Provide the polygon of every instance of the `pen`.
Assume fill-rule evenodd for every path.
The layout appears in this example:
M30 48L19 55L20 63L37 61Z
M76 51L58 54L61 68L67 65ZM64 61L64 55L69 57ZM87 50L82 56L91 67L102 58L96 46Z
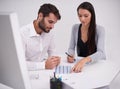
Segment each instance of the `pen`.
M66 52L64 53L70 57L73 57L70 55Z
M73 57L70 55L66 52L64 53L70 57ZM73 60L76 61L76 59Z

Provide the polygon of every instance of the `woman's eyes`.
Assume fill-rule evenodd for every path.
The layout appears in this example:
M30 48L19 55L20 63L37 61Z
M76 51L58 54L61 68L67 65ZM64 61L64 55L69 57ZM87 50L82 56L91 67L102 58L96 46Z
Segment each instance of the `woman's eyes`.
M88 17L88 15L84 15L84 16L79 15L79 17Z

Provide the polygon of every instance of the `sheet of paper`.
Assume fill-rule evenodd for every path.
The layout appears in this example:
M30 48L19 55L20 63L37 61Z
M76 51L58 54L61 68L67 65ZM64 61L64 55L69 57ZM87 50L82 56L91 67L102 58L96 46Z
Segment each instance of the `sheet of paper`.
M71 66L59 65L61 66L57 66L55 72L57 74L69 74L71 71Z

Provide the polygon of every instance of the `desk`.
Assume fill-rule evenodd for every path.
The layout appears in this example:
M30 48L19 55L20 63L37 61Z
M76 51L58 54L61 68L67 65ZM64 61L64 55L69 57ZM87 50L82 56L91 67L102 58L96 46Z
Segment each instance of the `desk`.
M7 86L0 83L0 89L14 89Z
M100 61L99 61L95 63L86 65L81 73L75 73L65 74L61 74L62 76L62 80L64 84L72 89L91 89L100 87L104 86L109 85L116 76L118 74L119 70L120 70L118 65L117 65L111 61L107 60L103 61L104 60ZM31 82L33 89L50 89L50 84L49 82L50 76L54 76L53 75L54 70L44 70L40 71L29 71L30 76L33 75L37 75L40 77L36 79L31 79ZM69 65L73 66L73 64L72 63L68 63L64 60L65 61L62 61L60 65ZM65 88L63 89L67 89L69 88Z
M63 76L63 79L67 78L65 79L67 80L62 81L69 85L74 89L91 89L100 87L104 86L109 85L116 76L118 74L119 70L120 70L118 65L115 64L111 61L106 60L108 61L99 61L93 64L92 64L85 66L85 67L81 73L73 73L69 75L65 76Z

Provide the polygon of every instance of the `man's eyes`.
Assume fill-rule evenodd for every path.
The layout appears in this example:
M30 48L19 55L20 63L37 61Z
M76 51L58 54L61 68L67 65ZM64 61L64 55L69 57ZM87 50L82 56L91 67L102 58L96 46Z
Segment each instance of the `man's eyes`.
M50 23L55 23L52 21L47 21Z

